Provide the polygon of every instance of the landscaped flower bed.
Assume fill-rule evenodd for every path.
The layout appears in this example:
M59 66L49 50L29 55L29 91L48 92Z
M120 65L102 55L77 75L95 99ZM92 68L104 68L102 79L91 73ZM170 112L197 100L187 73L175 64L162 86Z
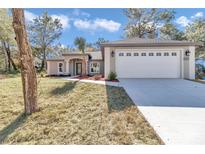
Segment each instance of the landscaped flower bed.
M116 79L114 80L109 80L105 79L103 75L96 75L92 76L81 76L75 77L73 78L82 80L84 79L87 80L100 81L109 81L114 82L118 82L120 81Z

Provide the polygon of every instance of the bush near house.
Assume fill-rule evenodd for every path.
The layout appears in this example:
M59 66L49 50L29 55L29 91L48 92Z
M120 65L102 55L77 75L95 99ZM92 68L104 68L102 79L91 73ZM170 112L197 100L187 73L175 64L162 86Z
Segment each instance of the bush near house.
M112 81L115 80L116 80L117 76L118 75L114 72L110 72L110 74L108 76L108 80Z
M196 79L203 79L205 76L205 67L204 66L200 64L196 64Z

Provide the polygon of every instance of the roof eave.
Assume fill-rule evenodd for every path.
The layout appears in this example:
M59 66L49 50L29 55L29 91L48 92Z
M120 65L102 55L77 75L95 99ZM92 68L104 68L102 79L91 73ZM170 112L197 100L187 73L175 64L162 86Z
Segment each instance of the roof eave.
M48 59L45 61L64 61L64 59Z
M62 56L72 56L79 55L77 56L82 55L82 56L85 55L91 55L87 53L82 54L84 53L65 53L67 54L62 54Z
M141 44L137 43L139 44L133 43L128 43L130 44L126 43L114 44L112 43L108 44L110 43L105 44L101 44L102 47L150 47L165 46L202 46L202 44L200 43L196 43L192 42L194 43L177 43L179 44L175 43L143 43Z

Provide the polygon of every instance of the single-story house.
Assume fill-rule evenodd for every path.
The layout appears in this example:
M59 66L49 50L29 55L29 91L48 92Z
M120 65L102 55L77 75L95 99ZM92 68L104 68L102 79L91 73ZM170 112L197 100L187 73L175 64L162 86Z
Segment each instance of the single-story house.
M68 75L72 76L83 75L87 75L104 74L104 63L101 51L94 51L90 52L85 52L84 54L81 52L70 52L62 54L63 55L59 58L47 59L47 74L50 75Z
M81 52L66 53L62 55L62 58L54 59L47 59L47 71L48 75L57 75L61 74L68 75L86 75L103 74L107 79L110 72L115 72L118 78L178 78L195 79L195 47L202 44L198 43L187 41L165 40L161 39L150 39L135 38L131 39L101 43L101 51L80 53Z

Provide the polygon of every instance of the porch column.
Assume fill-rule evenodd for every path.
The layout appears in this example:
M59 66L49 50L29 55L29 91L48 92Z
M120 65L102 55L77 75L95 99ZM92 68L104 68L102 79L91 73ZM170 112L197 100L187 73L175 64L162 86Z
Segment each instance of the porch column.
M83 58L82 63L82 75L86 75L86 60L87 59Z
M69 58L66 62L66 63L67 72L66 70L67 74L70 74L69 69L69 60L70 62Z
M85 64L86 72L85 70L87 76L88 74L88 60L86 60Z
M188 63L189 67L189 79L195 79L195 46L190 46L189 49L190 53L189 58L189 65Z
M184 50L181 50L180 53L180 57L181 59L180 60L181 68L180 71L181 69L180 74L181 72L180 78L184 79Z

